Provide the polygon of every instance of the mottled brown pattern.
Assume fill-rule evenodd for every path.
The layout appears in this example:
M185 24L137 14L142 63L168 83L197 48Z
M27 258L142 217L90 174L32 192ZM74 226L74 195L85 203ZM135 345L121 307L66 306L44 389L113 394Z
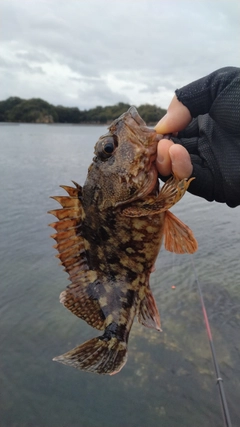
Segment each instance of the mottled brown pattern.
M158 310L149 286L149 277L160 248L164 235L166 248L177 253L194 252L197 248L197 244L190 229L168 211L184 194L190 181L184 180L180 181L175 177L171 178L160 191L155 163L157 144L160 138L153 130L148 128L135 109L131 107L128 111L110 125L108 134L101 136L95 147L95 156L89 168L87 178L83 188L74 182L76 188L61 186L67 191L68 196L53 197L63 208L50 211L59 221L50 225L57 231L52 237L57 241L55 247L59 252L58 256L69 275L70 283L66 290L61 293L60 300L69 310L95 328L104 331L103 335L88 341L54 360L88 371L104 374L112 374L118 372L127 361L127 341L135 315L143 325L160 330L160 320Z

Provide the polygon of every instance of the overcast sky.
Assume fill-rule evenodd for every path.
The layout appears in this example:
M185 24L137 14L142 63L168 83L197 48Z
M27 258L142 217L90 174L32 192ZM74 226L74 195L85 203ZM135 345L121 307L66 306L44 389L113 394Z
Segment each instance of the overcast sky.
M25 98L39 97L55 105L76 106L81 109L93 107L97 105L112 105L120 101L126 102L138 106L144 103L154 104L166 108L176 89L223 66L231 65L240 66L240 0L234 0L1 0L0 5L1 21L0 32L0 101L14 95Z

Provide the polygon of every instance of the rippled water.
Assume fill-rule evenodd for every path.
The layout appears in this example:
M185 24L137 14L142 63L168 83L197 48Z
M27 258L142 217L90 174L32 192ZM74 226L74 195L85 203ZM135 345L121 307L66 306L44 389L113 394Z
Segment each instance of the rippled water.
M0 376L0 427L144 427L189 427L214 427L223 425L217 387L190 256L171 254L162 249L158 258L156 272L152 274L152 288L161 314L163 333L159 334L135 323L130 338L128 363L118 375L112 377L89 374L52 362L52 358L96 335L96 331L64 309L57 299L67 283L67 276L58 265L49 235L51 231L47 225L53 219L45 213L56 206L50 195L64 194L58 184L70 185L72 179L83 185L96 141L107 129L97 126L23 125L0 125L0 175L1 179L0 194L1 205L0 212L1 233L0 238L0 335L1 339ZM193 257L198 277L202 284L217 354L233 425L240 426L240 369L239 365L240 347L239 333L240 319L239 208L232 210L223 205L208 203L189 194L171 210L192 228L199 243L199 250Z

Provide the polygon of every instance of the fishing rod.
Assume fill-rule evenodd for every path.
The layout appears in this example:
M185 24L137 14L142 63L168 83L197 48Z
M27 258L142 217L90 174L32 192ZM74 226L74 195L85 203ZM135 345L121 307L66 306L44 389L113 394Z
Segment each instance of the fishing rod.
M195 281L197 285L198 291L200 298L203 314L206 326L207 333L210 347L214 366L216 377L220 398L223 415L224 425L226 427L232 427L232 425L229 413L227 401L225 395L223 380L221 376L219 367L216 355L210 326L206 309L202 292L201 286L197 276L195 267L193 259L193 254L191 260L195 278Z

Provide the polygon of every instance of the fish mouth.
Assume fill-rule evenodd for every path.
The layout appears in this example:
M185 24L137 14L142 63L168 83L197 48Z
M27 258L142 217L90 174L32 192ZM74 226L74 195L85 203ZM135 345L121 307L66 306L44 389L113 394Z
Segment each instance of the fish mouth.
M136 180L136 184L142 181L143 184L133 196L127 200L128 203L138 199L142 199L154 192L154 193L158 192L159 188L158 175L158 171L155 163L157 155L157 147L158 143L163 137L163 135L157 134L153 128L149 128L144 121L140 116L136 108L133 105L127 112L135 122L137 124L135 125L137 140L137 144L141 144L145 150L145 156L149 159L144 169L140 170L137 176L132 178L133 182ZM131 123L125 122L126 126L131 129Z
M131 183L133 189L136 184L136 191L127 198L123 200L116 203L116 206L124 205L137 200L143 199L149 195L152 194L158 195L159 190L158 171L156 166L157 148L158 140L157 138L153 145L149 146L147 149L146 157L149 159L147 164L142 168L138 171L136 175L130 175L120 178L129 183Z
M123 200L119 200L114 206L119 206L144 198L152 193L157 193L159 188L158 177L158 173L156 165L157 149L158 142L163 138L163 135L157 134L155 130L147 126L145 122L141 117L135 107L131 106L128 111L124 113L110 125L109 129L111 134L117 134L116 129L119 126L134 146L140 148L136 150L138 154L135 161L133 159L132 166L133 172L121 178L121 180L131 187L129 196Z
M146 127L146 123L145 122L141 117L138 112L135 106L131 106L129 109L116 119L112 122L109 128L111 131L111 128L115 126L120 122L125 122L129 117L129 116L135 121L138 126L142 126Z
M146 123L139 114L135 106L131 106L130 108L119 117L113 121L109 127L110 133L114 133L114 129L117 125L121 123L123 127L127 127L129 136L131 138L131 142L135 143L139 143L145 147L149 147L154 144L150 136L154 134L156 141L160 141L163 137L163 135L159 134L158 135L154 129L147 126ZM148 143L151 141L151 144ZM156 152L156 146L155 149Z

